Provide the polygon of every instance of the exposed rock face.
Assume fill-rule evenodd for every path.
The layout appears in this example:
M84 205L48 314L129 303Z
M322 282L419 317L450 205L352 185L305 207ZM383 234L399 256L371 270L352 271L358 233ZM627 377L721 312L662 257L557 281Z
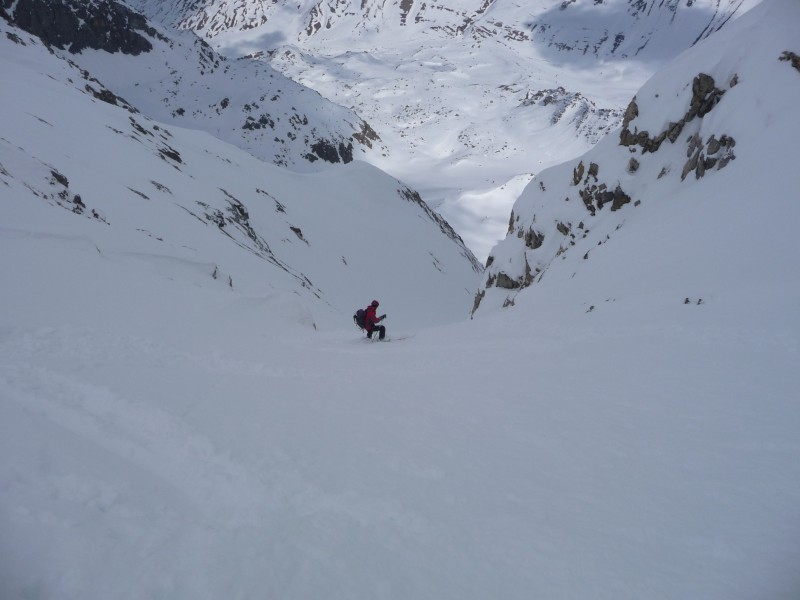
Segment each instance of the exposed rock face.
M122 4L111 0L98 0L93 3L65 0L58 2L47 0L0 0L0 16L20 28L42 39L47 44L76 54L87 48L134 55L150 51L153 47L145 35L154 37L158 35L142 15L134 12Z
M707 74L701 73L694 78L692 85L692 97L686 113L679 120L669 123L664 130L652 137L648 131L629 130L629 126L640 113L634 97L626 110L620 135L620 145L641 148L642 153L655 153L666 140L673 144L677 142L687 123L696 118L703 118L718 104L725 92L717 87L713 78ZM697 134L687 138L687 160L682 172L682 180L693 170L698 178L704 176L705 172L713 168L722 169L736 156L731 152L736 140L723 134L718 142L713 134L708 141L708 147L703 150L703 141ZM638 161L632 158L628 171L635 172L638 168ZM736 75L731 81L731 88L739 81Z
M635 97L625 111L620 137L620 145L634 149L641 149L641 154L656 153L666 140L675 145L688 122L698 118L703 118L719 103L725 92L717 87L714 78L701 72L692 81L692 96L685 114L679 120L669 122L666 128L653 137L648 131L639 131L635 126L632 132L629 128L639 115L639 107ZM693 171L698 179L711 169L723 169L735 156L732 150L736 141L724 133L718 140L714 134L705 143L698 133L687 138L687 161L682 169L681 180ZM598 166L593 163L579 195L592 215L610 201L612 212L632 201L618 183L611 192L605 183L597 184ZM582 161L573 171L573 184L579 186L584 170ZM627 172L633 174L639 170L640 161L632 156L628 161ZM732 87L738 80L737 75L731 81Z
M352 137L358 142L367 147L372 148L373 146L372 142L380 141L380 137L370 125L365 122L362 122L360 131L353 134Z
M623 130L627 130L627 128L631 121L635 119L639 114L638 106L635 97L634 97L625 111L623 117L623 125L622 123Z
M701 73L693 79L692 87L693 95L686 113L677 122L670 122L664 130L653 136L647 131L638 131L635 127L633 133L629 128L630 123L635 120L639 113L635 97L631 102L625 112L622 129L620 135L620 144L624 146L640 146L643 152L656 152L666 139L673 143L678 139L685 125L696 117L703 117L710 112L723 96L725 92L716 87L714 79L708 75Z
M525 235L525 246L531 249L536 249L542 246L545 237L543 233L536 231L530 228Z
M597 163L591 163L586 178L581 178L584 171L584 166L582 160L573 171L572 185L581 186L577 193L592 216L607 204L611 203L611 210L615 211L632 200L623 190L618 183L612 192L607 183L599 182L599 174L600 168ZM638 161L632 158L633 164L629 160L628 169L638 170ZM563 224L558 224L563 228Z
M495 284L497 287L507 289L516 289L521 287L521 284L517 281L513 279L503 272L502 272L497 275Z
M682 181L694 170L697 179L703 177L706 172L714 168L723 169L735 156L732 150L735 145L735 139L724 134L719 141L713 134L705 144L702 138L698 133L688 139L687 161L684 166L681 176Z
M311 148L314 154L307 157L312 163L317 157L331 163L337 163L342 162L346 164L353 160L353 147L352 143L346 145L341 142L337 146L327 140L322 139L313 144Z

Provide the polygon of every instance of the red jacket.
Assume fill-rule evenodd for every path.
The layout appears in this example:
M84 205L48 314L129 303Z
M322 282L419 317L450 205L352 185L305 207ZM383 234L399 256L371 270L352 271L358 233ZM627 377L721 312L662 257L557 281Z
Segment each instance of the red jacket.
M380 322L383 318L376 315L376 310L377 310L375 306L369 305L366 310L365 321L365 327L367 331L371 331L379 321Z

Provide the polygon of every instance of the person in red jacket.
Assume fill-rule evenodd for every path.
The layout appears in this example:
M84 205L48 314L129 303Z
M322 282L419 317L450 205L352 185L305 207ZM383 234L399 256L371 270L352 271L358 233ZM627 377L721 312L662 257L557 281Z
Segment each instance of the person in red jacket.
M367 337L372 338L373 332L377 331L379 334L379 340L383 340L385 337L385 326L377 324L387 317L385 315L377 316L376 312L379 305L378 300L373 300L366 310L365 321L365 328L367 332Z

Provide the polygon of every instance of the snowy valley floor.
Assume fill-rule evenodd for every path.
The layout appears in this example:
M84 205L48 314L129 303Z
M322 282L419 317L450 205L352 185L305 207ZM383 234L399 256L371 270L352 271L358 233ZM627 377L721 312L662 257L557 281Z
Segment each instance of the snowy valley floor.
M4 297L0 341L0 598L163 599L468 599L793 599L800 593L800 418L797 338L768 324L737 327L722 305L676 306L649 319L623 300L593 310L542 302L473 321L420 331L389 344L368 343L342 316L341 328L293 325L267 298L249 298L166 280L159 289L108 282L107 295L82 291L35 295L20 279Z

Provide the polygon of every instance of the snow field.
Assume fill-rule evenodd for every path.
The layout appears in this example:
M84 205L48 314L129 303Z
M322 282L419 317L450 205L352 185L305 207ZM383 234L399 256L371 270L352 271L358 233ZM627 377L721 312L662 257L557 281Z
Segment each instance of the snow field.
M747 320L755 284L739 295L721 294L707 305L682 305L674 292L654 291L651 303L626 293L590 312L558 282L536 294L520 295L515 309L452 326L399 331L388 320L389 336L416 335L388 344L366 342L348 320L315 333L294 300L233 292L213 281L162 275L145 261L109 261L89 246L56 238L4 234L2 271L29 275L13 281L0 306L0 422L3 597L132 598L150 595L176 598L333 597L528 598L532 590L557 598L685 598L688 594L711 598L792 598L797 585L800 482L798 424L797 323L777 324L786 309L767 310L759 319ZM51 293L59 272L68 274L61 293Z

